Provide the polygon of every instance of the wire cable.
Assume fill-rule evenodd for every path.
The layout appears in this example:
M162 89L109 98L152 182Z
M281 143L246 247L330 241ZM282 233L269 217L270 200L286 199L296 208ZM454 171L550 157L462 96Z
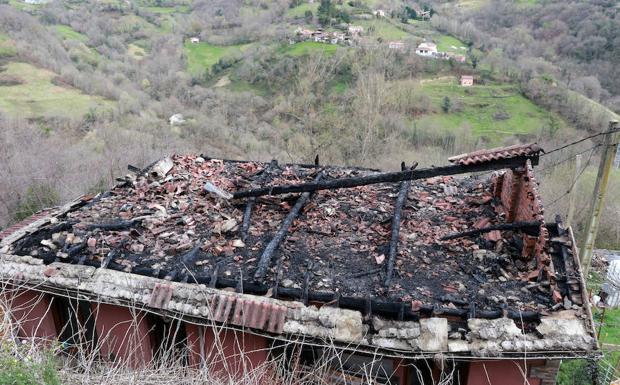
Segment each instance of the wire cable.
M615 129L611 130L597 133L580 139L576 141L569 143L563 146L559 147L540 155L540 157L543 157L549 155L553 153L575 145L581 143L585 141L599 136L613 134L613 133L620 132L620 129Z
M595 151L593 150L597 147L596 146L591 149L591 150L590 154L586 163L582 168L578 175L577 176L573 181L566 192L557 198L545 207L551 207L563 198L569 194L575 186L577 182L590 164L592 157Z
M554 168L564 163L573 159L576 155L580 155L585 153L591 150L593 150L603 145L599 144L598 144L594 146L586 149L582 151L571 155L571 156L564 159L555 163L553 163L541 169L537 170L538 173L542 173L549 170Z

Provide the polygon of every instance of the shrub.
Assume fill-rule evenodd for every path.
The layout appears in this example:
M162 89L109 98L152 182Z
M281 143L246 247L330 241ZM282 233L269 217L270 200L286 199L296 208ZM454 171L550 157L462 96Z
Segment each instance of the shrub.
M60 385L61 383L57 375L55 358L50 354L46 354L42 357L36 360L33 359L28 356L24 357L20 357L16 356L15 352L11 351L3 344L3 348L0 352L0 384L13 385Z

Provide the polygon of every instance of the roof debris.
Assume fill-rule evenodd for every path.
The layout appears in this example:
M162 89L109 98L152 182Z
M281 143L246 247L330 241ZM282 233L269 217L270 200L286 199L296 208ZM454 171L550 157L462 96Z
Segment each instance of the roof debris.
M456 177L443 175L411 181L408 189L401 189L398 183L379 183L300 194L263 195L246 199L232 199L235 192L273 186L317 182L317 174L326 182L377 175L377 170L218 160L192 155L174 155L154 164L150 169L127 178L125 182L60 218L60 223L49 225L13 244L12 254L35 256L49 263L56 261L92 265L184 282L192 281L192 277L213 277L238 281L254 277L260 285L300 288L304 292L325 292L340 296L381 299L406 304L411 310L439 306L448 309L465 309L470 312L511 308L520 311L547 312L569 295L567 285L555 282L566 278L555 274L553 268L561 251L549 243L538 213L529 221L508 223L496 180L488 177ZM475 153L450 160L462 164L530 155L542 150L535 145ZM394 258L388 258L397 197L402 210ZM260 259L278 231L282 234L260 274L256 274ZM552 266L548 257L534 257L529 250L542 250L554 258ZM287 228L282 222L300 205ZM393 262L393 272L387 286L385 280ZM565 271L575 271L570 261Z

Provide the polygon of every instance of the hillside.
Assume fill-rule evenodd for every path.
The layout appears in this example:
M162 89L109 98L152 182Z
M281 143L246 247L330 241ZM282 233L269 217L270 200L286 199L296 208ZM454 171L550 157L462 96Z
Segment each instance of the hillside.
M573 99L549 96L550 91L559 93L564 87L546 74L530 75L529 80L506 70L510 55L501 55L469 35L445 27L445 20L458 21L452 2L421 5L431 17L423 17L402 1L307 2L296 0L228 2L220 1L53 1L43 4L28 4L13 0L0 5L0 117L7 128L3 134L8 151L0 172L6 182L0 192L0 227L44 205L63 201L85 191L99 191L124 172L127 163L142 165L170 151L196 151L229 158L277 159L304 162L318 154L324 163L365 165L393 169L403 161L427 165L443 163L446 156L479 148L533 141L549 146L583 136L584 122L606 123L607 117L580 101L553 106L548 102ZM440 56L431 58L415 54L416 47L423 41L435 43ZM563 171L545 177L552 181L548 199L552 200L564 184ZM484 8L485 2L458 2L464 13ZM459 85L460 75L474 75L474 86ZM50 148L51 154L40 154L38 147ZM23 131L36 137L25 141Z
M438 28L460 36L465 36L486 51L500 52L506 58L517 62L518 71L533 74L544 73L564 82L571 88L607 105L616 111L620 111L620 73L617 65L620 52L620 40L617 32L620 27L618 2L613 0L594 1L572 0L530 0L524 1L501 0L497 1L459 1L441 2L442 16L433 21ZM495 63L501 65L495 57Z

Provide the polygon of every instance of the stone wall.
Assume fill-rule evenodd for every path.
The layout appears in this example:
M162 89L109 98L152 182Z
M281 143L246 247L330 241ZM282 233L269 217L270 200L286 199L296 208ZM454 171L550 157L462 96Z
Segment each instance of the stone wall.
M26 256L0 255L0 280L18 282L43 289L78 292L94 301L147 309L151 311L190 317L196 322L217 322L240 328L249 328L266 335L306 336L347 344L353 343L370 347L379 347L399 352L415 352L432 354L438 352L461 356L465 354L484 357L493 357L508 353L558 351L574 352L579 351L588 352L596 349L596 342L586 329L587 314L574 310L558 312L543 318L536 331L525 333L511 319L503 318L493 320L469 319L466 327L458 327L439 316L415 321L396 321L374 316L366 323L362 312L327 306L305 306L301 303L214 289L203 285L173 282L105 269L59 263L44 265L42 260Z

